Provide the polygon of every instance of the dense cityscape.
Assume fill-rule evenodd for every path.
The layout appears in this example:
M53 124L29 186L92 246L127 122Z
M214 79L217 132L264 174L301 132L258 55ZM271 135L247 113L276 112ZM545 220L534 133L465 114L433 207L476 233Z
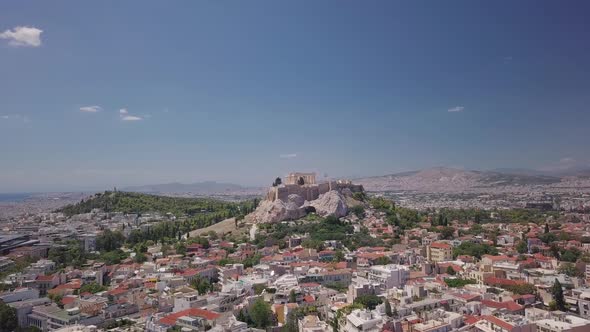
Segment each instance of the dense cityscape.
M499 208L495 206L403 207L384 193L369 192L349 181L316 183L315 174L293 173L283 179L277 178L266 195L251 200L233 201L210 198L184 198L115 191L95 194L48 212L23 214L3 219L1 226L1 312L4 330L33 331L227 331L341 332L556 331L587 331L590 327L590 287L590 215L587 210L573 211L550 205Z

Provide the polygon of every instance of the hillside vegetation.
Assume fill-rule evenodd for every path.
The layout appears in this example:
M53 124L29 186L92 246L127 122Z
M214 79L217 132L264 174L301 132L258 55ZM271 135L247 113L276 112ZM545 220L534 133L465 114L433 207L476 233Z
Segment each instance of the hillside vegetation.
M56 210L70 216L77 214L88 213L95 209L100 209L106 212L111 212L134 213L140 214L144 213L157 212L161 214L171 213L178 217L185 216L189 217L203 214L218 213L226 218L250 213L254 209L256 202L251 201L236 203L204 198L186 198L159 196L147 194L127 192L117 192L107 191L103 193L98 193L88 199L82 200L78 203L69 205Z

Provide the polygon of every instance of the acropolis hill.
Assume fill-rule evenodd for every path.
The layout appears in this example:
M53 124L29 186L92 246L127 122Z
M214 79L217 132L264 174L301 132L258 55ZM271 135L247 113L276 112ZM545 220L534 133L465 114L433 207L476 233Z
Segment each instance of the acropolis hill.
M276 222L286 220L294 220L302 217L311 212L314 212L322 216L333 215L340 218L348 213L348 206L347 201L354 201L353 194L363 192L363 185L356 185L347 180L329 181L321 183L317 183L315 173L291 173L285 179L277 178L273 184L269 189L265 198L254 212L247 216L248 220L255 223L259 223Z
M341 193L346 189L353 193L363 191L363 186L352 184L352 182L348 180L327 181L321 183L317 183L315 173L290 173L283 181L283 183L269 188L266 197L267 200L273 201L278 199L284 201L288 200L289 195L295 194L301 196L305 201L310 201L318 199L320 195L324 194L332 190L335 190Z

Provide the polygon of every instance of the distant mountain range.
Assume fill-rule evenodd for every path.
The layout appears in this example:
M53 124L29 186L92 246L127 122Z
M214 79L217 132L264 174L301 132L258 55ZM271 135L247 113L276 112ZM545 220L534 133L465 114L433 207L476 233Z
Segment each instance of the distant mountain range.
M361 184L369 191L407 191L430 192L466 192L485 191L502 188L547 188L553 187L566 188L586 186L589 181L588 176L590 172L578 171L573 174L566 174L552 173L546 174L540 171L505 169L486 171L462 170L452 168L437 167L428 169L387 175L361 178L352 181L356 183Z
M353 180L354 183L362 184L367 191L406 191L429 192L482 192L499 189L510 191L532 188L540 190L554 188L590 188L590 169L575 169L555 171L543 171L526 169L504 168L486 171L466 170L442 167L436 167L422 170L404 172L380 176L372 176L360 177ZM189 184L171 183L127 187L120 189L123 191L160 194L214 195L262 195L267 188L259 187L246 187L236 184L210 181Z
M147 193L187 193L203 195L210 194L234 193L252 190L254 188L247 188L240 185L228 183L223 183L211 181L206 181L204 182L200 182L188 184L178 183L157 184L149 185L127 187L120 190L125 191Z

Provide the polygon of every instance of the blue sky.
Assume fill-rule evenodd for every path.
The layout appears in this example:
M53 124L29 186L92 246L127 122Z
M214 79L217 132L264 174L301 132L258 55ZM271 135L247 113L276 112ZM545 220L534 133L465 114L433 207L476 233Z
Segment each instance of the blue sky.
M251 185L270 183L274 177L294 170L315 171L333 176L376 175L435 166L489 169L500 167L555 168L589 163L590 39L589 5L583 1L495 1L487 3L470 1L407 2L377 1L235 1L167 1L83 2L75 1L8 1L0 3L0 192L97 189L138 184L215 180Z

